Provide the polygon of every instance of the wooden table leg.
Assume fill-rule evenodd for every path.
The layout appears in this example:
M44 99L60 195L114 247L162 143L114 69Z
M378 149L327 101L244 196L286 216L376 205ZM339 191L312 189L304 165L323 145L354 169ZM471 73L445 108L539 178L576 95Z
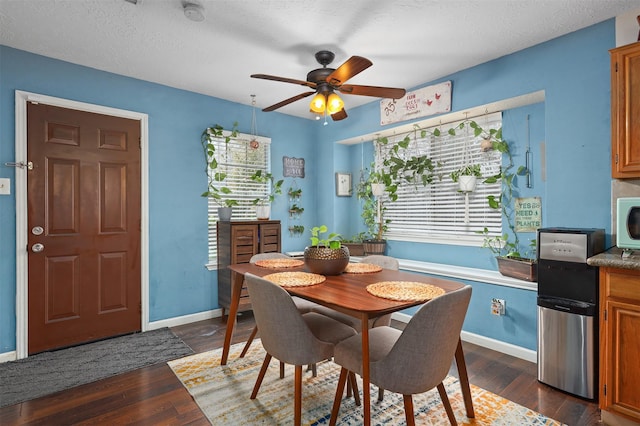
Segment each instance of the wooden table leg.
M466 367L461 339L459 339L455 354L455 358L458 372L461 389L465 406L466 412L468 418L475 418L472 398L469 383L468 375Z
M370 419L371 414L370 385L370 374L369 351L369 344L368 327L369 319L367 314L363 314L361 318L362 349L362 360L363 364L362 369L363 391L363 408L364 426L370 426L371 418Z
M244 276L239 273L231 273L235 276L232 284L231 301L228 316L221 361L221 365L226 365L229 353L230 346L238 310L241 291L244 280Z

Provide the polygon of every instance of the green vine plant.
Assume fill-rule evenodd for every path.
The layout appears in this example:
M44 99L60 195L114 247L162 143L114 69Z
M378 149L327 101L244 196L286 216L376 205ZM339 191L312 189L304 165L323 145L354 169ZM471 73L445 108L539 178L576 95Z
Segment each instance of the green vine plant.
M467 176L474 176L477 178L482 178L481 168L480 164L470 164L472 165L467 165L450 173L450 176L453 182L458 182L460 176L466 175Z
M222 138L227 145L231 139L237 137L238 133L238 123L234 121L232 131L225 131L223 127L217 124L204 130L201 136L201 142L203 149L205 160L205 170L208 180L207 190L200 195L203 197L210 197L219 207L231 207L239 205L237 200L226 197L222 195L228 196L232 193L231 189L223 184L228 174L218 170L218 162L215 155L216 149L215 140Z
M282 195L282 186L285 180L281 179L276 181L273 175L268 172L263 174L262 170L256 170L250 178L252 181L264 184L265 183L269 183L271 189L269 193L265 196L254 199L252 202L255 205L265 205L271 203L275 200L276 195Z
M386 210L386 202L382 197L380 200L380 217L378 217L378 209L377 200L373 193L371 184L379 183L384 184L389 201L394 201L398 199L397 190L397 184L393 184L390 175L383 173L374 171L375 163L372 163L366 179L359 182L356 188L356 195L363 202L361 215L370 237L379 241L383 239L383 236L386 231L391 220L383 218Z
M508 164L502 168L499 173L484 180L483 183L495 183L501 180L501 191L498 197L491 195L487 197L489 205L492 209L500 210L510 232L506 232L498 236L490 236L489 231L487 227L477 233L484 236L483 247L489 249L495 256L517 258L526 258L526 256L532 256L531 251L535 252L536 240L530 241L529 248L526 253L520 253L520 241L515 228L515 213L514 196L515 180L517 176L525 176L527 172L526 167L521 166L514 172L512 172L514 165L512 156L507 142L502 139L502 130L501 128L490 133L490 137L492 142L492 148L508 156Z
M491 236L487 227L475 233L484 235L483 247L488 248L497 256L520 257L535 253L536 241L532 240L526 253L520 253L520 241L515 229L514 189L516 176L524 176L527 172L526 167L521 166L514 172L515 167L508 143L502 137L502 128L485 130L474 120L466 120L443 132L440 128L430 129L422 129L415 125L412 134L419 130L421 139L430 135L437 137L448 135L455 136L458 132L472 130L474 137L482 137L484 145L507 156L508 164L502 166L498 174L488 177L481 182L489 184L501 182L501 191L499 196L489 195L486 200L491 208L500 210L509 231L499 236ZM390 220L383 219L385 208L383 200L380 219L378 222L376 201L371 191L371 183L384 183L387 201L396 202L398 186L404 181L416 185L420 183L425 186L433 182L434 177L442 178L441 163L434 164L432 160L425 155L405 155L406 150L410 148L411 138L409 132L404 138L390 147L388 157L383 160L381 170L376 170L373 162L368 177L357 186L357 195L363 202L362 216L370 234L381 240ZM464 172L482 179L480 164L471 164L460 170L452 172L450 176L454 182ZM386 137L376 138L375 143L384 146L390 143Z

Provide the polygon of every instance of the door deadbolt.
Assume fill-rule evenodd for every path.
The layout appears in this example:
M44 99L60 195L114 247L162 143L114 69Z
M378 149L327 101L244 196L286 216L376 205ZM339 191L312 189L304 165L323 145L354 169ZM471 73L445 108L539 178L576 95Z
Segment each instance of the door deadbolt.
M36 243L32 245L32 248L31 248L34 253L38 253L43 251L44 249L44 245L40 243Z
M34 226L36 227L33 227L31 232L32 232L33 235L41 235L44 231L44 229L43 228L39 226Z

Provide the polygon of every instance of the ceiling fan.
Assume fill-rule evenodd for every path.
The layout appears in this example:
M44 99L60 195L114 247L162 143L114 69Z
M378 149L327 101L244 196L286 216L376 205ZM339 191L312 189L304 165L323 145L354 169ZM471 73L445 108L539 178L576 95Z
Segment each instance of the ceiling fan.
M310 110L318 114L328 113L336 121L347 117L343 102L335 91L345 94L397 99L403 97L406 93L405 89L397 88L343 84L348 80L371 66L372 62L364 57L353 56L336 69L327 67L333 60L335 56L333 52L323 50L315 53L315 58L323 67L310 71L307 75L306 81L263 74L252 74L251 78L256 78L296 84L308 87L314 90L302 93L265 108L261 111L269 112L309 96L315 95L310 104Z

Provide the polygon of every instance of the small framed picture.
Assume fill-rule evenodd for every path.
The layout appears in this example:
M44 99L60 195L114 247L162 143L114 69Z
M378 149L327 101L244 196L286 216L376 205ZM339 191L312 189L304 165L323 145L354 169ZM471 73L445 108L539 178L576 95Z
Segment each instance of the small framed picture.
M336 195L340 197L350 197L352 194L352 182L350 173L342 173L338 172L335 174L336 180Z

